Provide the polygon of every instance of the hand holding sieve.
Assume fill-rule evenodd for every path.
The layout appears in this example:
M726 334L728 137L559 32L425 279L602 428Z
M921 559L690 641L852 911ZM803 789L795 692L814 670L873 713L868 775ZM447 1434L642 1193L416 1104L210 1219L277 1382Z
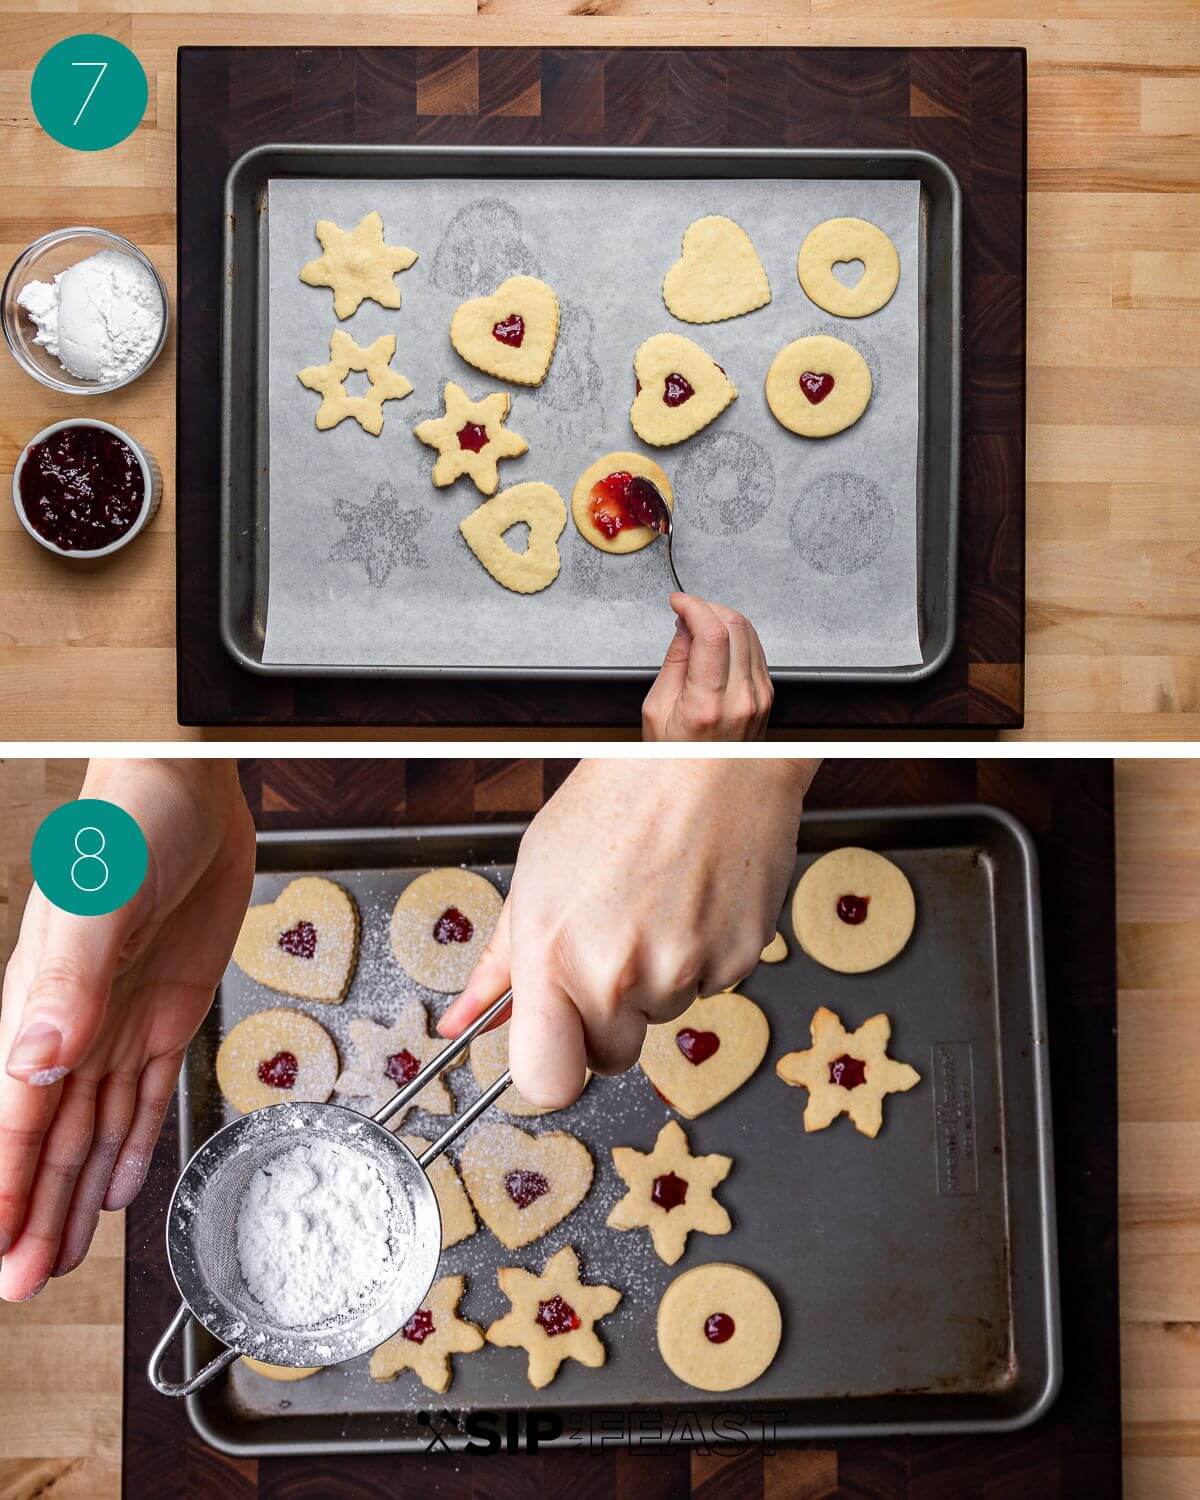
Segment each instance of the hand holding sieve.
M506 1090L512 1079L507 1069L418 1158L386 1125L434 1078L444 1071L511 1002L511 989L444 1048L370 1118L337 1104L279 1103L240 1117L212 1135L191 1157L177 1183L167 1215L167 1253L182 1304L151 1354L147 1378L162 1395L187 1396L201 1389L242 1354L285 1367L337 1364L372 1350L404 1326L425 1297L435 1277L441 1250L441 1215L426 1168ZM284 1152L317 1136L369 1155L389 1191L393 1207L390 1231L392 1277L366 1307L350 1316L296 1329L275 1326L246 1286L237 1254L237 1219L246 1189L256 1171ZM167 1350L190 1317L227 1348L190 1379L175 1384L161 1374Z

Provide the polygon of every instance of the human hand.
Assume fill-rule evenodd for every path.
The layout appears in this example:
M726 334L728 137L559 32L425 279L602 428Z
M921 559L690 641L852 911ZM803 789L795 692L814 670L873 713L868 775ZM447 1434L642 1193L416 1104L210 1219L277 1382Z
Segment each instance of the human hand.
M515 1085L530 1102L546 1108L562 1108L579 1096L588 1066L598 1073L618 1073L637 1062L647 1024L675 1018L696 998L736 984L754 968L773 934L794 865L801 805L817 762L758 759L662 760L584 760L535 818L522 840L509 893L494 936L459 998L443 1014L438 1030L453 1038L511 985L514 996L508 1051Z
M255 853L253 828L232 761L132 761L92 762L81 793L120 805L136 819L150 848L146 878L136 897L105 917L76 917L51 905L36 887L28 898L16 947L5 971L0 1031L0 1161L0 1297L16 1302L35 1295L50 1276L66 1274L84 1259L102 1210L126 1207L142 1185L187 1044L199 1027L230 956L251 892Z
M648 741L744 741L764 738L773 699L773 688L761 642L753 626L744 616L725 606L682 593L672 593L670 603L677 616L676 630L658 675L642 705L643 738Z

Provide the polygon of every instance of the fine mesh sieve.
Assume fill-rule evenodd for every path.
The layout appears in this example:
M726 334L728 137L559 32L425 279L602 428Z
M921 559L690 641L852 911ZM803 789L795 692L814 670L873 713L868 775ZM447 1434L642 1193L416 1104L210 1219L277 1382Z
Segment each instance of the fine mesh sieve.
M428 1165L510 1085L507 1070L418 1157L385 1124L463 1052L474 1037L496 1019L512 1000L510 990L434 1057L371 1118L336 1104L282 1103L242 1116L211 1136L194 1154L179 1179L167 1214L167 1253L182 1305L153 1352L147 1373L152 1384L163 1395L180 1396L199 1390L242 1354L291 1368L336 1364L370 1351L398 1331L416 1311L433 1282L440 1256L441 1222L436 1197L427 1174ZM238 1217L253 1174L296 1145L325 1138L338 1149L368 1156L389 1192L389 1271L355 1309L299 1328L277 1326L247 1288L238 1256ZM161 1375L166 1351L190 1315L227 1348L187 1382L173 1383Z

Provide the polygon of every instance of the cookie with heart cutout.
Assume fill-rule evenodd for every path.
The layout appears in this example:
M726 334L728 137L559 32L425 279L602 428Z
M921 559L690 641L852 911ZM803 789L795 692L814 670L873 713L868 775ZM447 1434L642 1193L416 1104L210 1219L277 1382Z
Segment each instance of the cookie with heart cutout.
M663 1360L676 1376L691 1386L708 1391L726 1391L743 1388L759 1378L773 1362L782 1338L782 1319L779 1303L764 1281L746 1268L727 1263L709 1263L684 1272L671 1283L661 1299L657 1317L657 1340Z
M529 450L527 440L503 426L512 402L508 392L493 392L475 403L455 382L447 382L444 389L444 416L420 422L412 431L419 441L438 450L438 457L431 474L435 487L445 487L466 474L484 495L492 495L498 486L500 461L521 456Z
M828 437L847 429L860 419L871 399L872 379L868 366L858 351L841 339L823 334L793 340L776 355L766 375L765 392L768 405L779 423L793 433L810 438Z
M471 1043L469 1056L473 1075L481 1091L491 1086L508 1066L508 1045L509 1025L507 1021L500 1026L482 1033ZM537 1116L556 1111L536 1106L525 1099L515 1087L511 1085L498 1099L493 1107L502 1112L515 1116ZM588 1069L585 1073L585 1089L592 1074Z
M813 303L838 317L855 318L870 315L886 305L894 293L900 277L900 261L894 243L883 230L868 221L853 217L825 220L808 233L797 255L797 274L801 287ZM855 260L863 262L864 270L854 286L847 286L834 273L833 266Z
M445 994L460 992L492 935L501 912L504 898L492 883L476 873L456 867L444 867L420 874L402 891L391 916L390 935L393 953L400 966L425 988Z
M355 970L359 939L359 918L356 903L346 890L324 877L304 876L289 882L274 901L250 907L246 914L233 953L233 961L251 978L270 988L304 1000L338 1005L345 998Z
M661 333L644 340L634 355L634 370L638 388L629 416L636 435L652 446L670 446L694 435L714 420L739 394L723 368L700 346L680 334Z
M338 1095L366 1104L365 1113L375 1113L445 1047L443 1040L429 1035L425 1005L416 999L403 1004L395 1021L387 1026L359 1016L349 1022L350 1060L336 1080ZM428 1082L410 1104L389 1122L394 1129L413 1108L440 1115L453 1113L454 1101L446 1085L444 1073Z
M884 1013L873 1016L852 1032L847 1032L838 1016L823 1005L814 1014L810 1028L812 1045L809 1049L787 1053L776 1065L777 1075L787 1084L809 1091L803 1119L806 1133L823 1129L845 1112L860 1132L874 1139L882 1126L882 1101L889 1093L910 1091L921 1079L915 1068L886 1056L890 1037L890 1020Z
M326 1103L334 1089L338 1071L338 1057L334 1041L321 1025L301 1011L280 1007L254 1013L236 1024L220 1043L215 1064L216 1079L222 1095L232 1108L243 1114L282 1102Z
M557 1131L534 1135L509 1124L492 1123L475 1127L460 1155L458 1167L478 1216L508 1249L518 1249L540 1238L573 1211L589 1192L594 1172L592 1157L584 1143L566 1132Z
M791 910L793 929L801 948L817 962L839 973L863 973L880 967L895 958L907 944L915 927L916 900L910 883L899 866L875 851L850 846L826 852L805 870L795 889Z
M452 1355L476 1352L484 1347L484 1334L478 1326L461 1317L458 1310L465 1286L465 1278L459 1274L439 1278L430 1289L419 1308L398 1332L373 1351L369 1366L372 1379L383 1382L394 1380L403 1370L412 1370L427 1388L440 1394L448 1390L452 1379Z
M529 481L513 486L487 501L460 522L459 530L473 553L493 579L512 592L531 594L544 590L557 579L562 563L557 542L566 524L566 507L560 495L547 483ZM505 532L521 522L529 527L526 550L514 551L505 538Z
M640 519L636 481L647 480L655 486L668 508L673 511L674 498L670 480L659 464L642 454L631 451L617 451L603 456L587 467L577 481L572 494L572 516L581 535L596 549L616 554L623 554L639 550L659 538L660 532Z
M764 1011L750 999L734 990L696 999L683 1015L670 1022L648 1027L638 1065L666 1103L687 1118L698 1118L740 1088L755 1073L766 1052L771 1031Z
M445 1153L432 1161L426 1169L438 1203L442 1228L441 1246L443 1250L472 1236L477 1232L477 1222L470 1201L454 1166ZM418 1158L432 1144L428 1139L403 1132L399 1137Z
M607 1227L621 1230L648 1227L656 1253L666 1264L674 1264L683 1255L690 1232L724 1235L733 1228L729 1213L714 1197L715 1188L729 1174L733 1158L718 1153L693 1157L686 1133L676 1120L662 1126L652 1150L646 1154L631 1147L618 1146L611 1149L614 1164L628 1191L613 1207L606 1220Z
M486 1341L501 1348L526 1348L529 1357L527 1371L529 1383L538 1390L551 1383L564 1360L575 1359L591 1369L604 1365L607 1351L595 1331L594 1324L620 1304L622 1292L608 1286L581 1283L577 1250L566 1245L548 1261L540 1274L518 1267L498 1268L497 1283L509 1301L511 1310L487 1328Z
M663 280L662 295L667 308L677 319L694 324L705 324L741 316L769 303L772 298L768 278L748 233L735 221L723 215L709 215L693 221L684 232L680 259L669 268Z
M557 296L546 283L530 276L515 276L504 280L490 296L471 299L458 306L451 319L450 336L453 347L465 361L486 373L509 382L529 386L539 386L545 378L554 353L560 325L560 311Z

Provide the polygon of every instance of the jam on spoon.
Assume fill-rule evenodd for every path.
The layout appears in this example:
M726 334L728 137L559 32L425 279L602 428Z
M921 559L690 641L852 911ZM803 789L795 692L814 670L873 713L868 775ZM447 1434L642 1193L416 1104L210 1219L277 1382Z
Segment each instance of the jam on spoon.
M663 533L669 520L667 505L656 485L645 476L635 476L627 471L617 471L595 482L591 490L590 509L593 522L599 531L610 540L621 531L629 528L646 527Z

